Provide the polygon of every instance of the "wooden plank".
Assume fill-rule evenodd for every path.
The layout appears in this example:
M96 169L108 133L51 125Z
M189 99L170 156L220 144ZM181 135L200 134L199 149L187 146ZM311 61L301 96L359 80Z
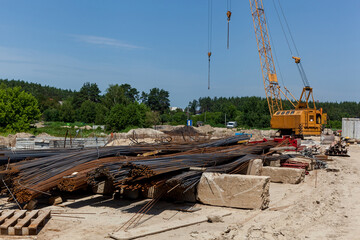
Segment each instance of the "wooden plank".
M0 226L1 229L6 229L10 226L14 224L15 224L15 223L18 219L22 217L26 214L27 210L21 210L19 211L9 219L8 219L1 225Z
M17 223L14 227L16 229L20 229L25 226L29 224L32 218L37 217L39 210L35 210L28 212L28 215L26 216Z
M8 232L9 235L29 235L27 234L23 234L22 228L29 225L31 221L31 219L38 216L38 214L39 210L35 210L31 211L28 211L28 213L23 219L19 219L21 220L13 227L9 227Z
M26 228L22 228L26 230L27 229L28 235L36 235L38 227L43 226L45 223L46 219L49 219L51 211L50 210L46 210L48 211L45 211L41 214Z
M0 224L2 224L5 220L6 219L10 217L14 214L15 210L9 210L11 211L4 212L0 217Z

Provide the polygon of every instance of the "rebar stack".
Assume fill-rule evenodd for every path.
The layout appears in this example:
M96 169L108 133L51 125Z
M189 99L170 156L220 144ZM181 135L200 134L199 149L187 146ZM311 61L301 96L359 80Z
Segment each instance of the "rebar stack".
M90 186L95 186L105 180L111 181L115 188L139 189L143 190L160 183L165 183L170 187L178 186L185 190L194 187L200 179L202 172L189 170L193 167L203 168L207 171L230 173L240 173L246 166L249 161L269 151L276 143L272 141L254 144L236 144L241 141L250 139L245 135L241 135L224 139L203 143L169 144L109 147L78 150L69 150L56 154L49 151L50 156L10 164L6 173L5 180L18 202L23 203L28 202L42 194L50 195L51 190L57 189L70 192ZM143 156L143 154L154 151L158 153L154 156Z

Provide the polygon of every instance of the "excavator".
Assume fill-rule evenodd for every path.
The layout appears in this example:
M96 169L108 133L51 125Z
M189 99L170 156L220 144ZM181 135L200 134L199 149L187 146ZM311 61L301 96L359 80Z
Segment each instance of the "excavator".
M302 137L308 135L320 135L327 120L327 115L321 108L317 110L313 95L313 89L311 88L306 76L305 72L301 64L301 57L292 56L299 70L302 79L304 84L300 98L296 99L284 85L285 92L291 96L292 100L283 92L279 85L272 53L270 42L268 29L262 0L249 0L259 54L265 92L271 118L270 124L272 129L278 129L281 135L289 135L300 136ZM292 104L292 109L283 109L282 95Z

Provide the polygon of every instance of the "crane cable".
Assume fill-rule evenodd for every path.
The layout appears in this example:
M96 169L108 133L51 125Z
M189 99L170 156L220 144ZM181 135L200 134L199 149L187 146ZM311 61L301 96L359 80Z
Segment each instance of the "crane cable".
M288 31L289 33L290 38L296 53L298 57L295 57L293 53L291 45L286 32L283 25L278 9L276 6L275 0L272 0L277 16L281 26L281 28L285 37L288 47L293 59L294 59L297 67L300 74L300 76L305 87L309 87L310 85L305 72L301 63L301 58L299 57L300 55L294 40L290 27L287 20L280 2L280 0L278 0L278 3Z
M208 89L210 89L210 61L212 53L211 51L212 45L212 0L208 0L208 55Z
M279 71L281 81L284 87L285 85L284 80L280 66L277 55L275 47L275 44L272 37L271 32L269 21L267 21L267 25L270 38L270 40L272 44L272 49L274 53L276 63L277 67L277 68Z
M226 12L227 18L227 49L229 49L229 33L230 29L229 29L231 14L232 14L231 9L231 0L227 0L227 14Z

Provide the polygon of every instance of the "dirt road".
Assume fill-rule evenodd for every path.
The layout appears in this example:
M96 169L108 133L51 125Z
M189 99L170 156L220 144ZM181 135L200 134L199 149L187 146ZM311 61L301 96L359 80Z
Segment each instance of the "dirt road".
M262 211L234 211L232 216L224 218L224 223L212 224L200 224L200 225L170 232L147 238L145 239L165 239L169 237L173 237L179 239L212 239L216 240L239 239L280 239L360 239L360 146L355 145L350 147L350 158L340 157L333 157L334 161L329 162L329 169L334 171L319 170L313 171L306 177L304 183L297 185L271 183L270 191L271 201L269 209ZM217 232L221 226L224 228L221 232Z
M334 161L329 162L329 171L323 169L310 172L306 177L304 182L297 185L271 183L270 190L271 203L269 208L265 210L248 210L224 208L196 204L194 205L202 210L192 213L181 212L177 209L189 206L163 202L160 202L143 217L138 227L150 227L157 223L165 225L176 220L188 220L196 217L222 213L232 211L231 215L223 218L223 222L215 223L203 223L155 235L145 237L140 239L154 240L169 239L210 239L214 240L241 239L267 239L271 240L296 239L360 239L360 146L354 145L349 148L350 158L333 157ZM58 206L46 207L65 214L69 217L53 217L40 232L36 239L40 240L55 239L101 239L108 238L108 234L112 232L131 218L148 200L130 201L108 198L98 195L81 198L67 202L62 207ZM6 236L4 239L14 239Z

